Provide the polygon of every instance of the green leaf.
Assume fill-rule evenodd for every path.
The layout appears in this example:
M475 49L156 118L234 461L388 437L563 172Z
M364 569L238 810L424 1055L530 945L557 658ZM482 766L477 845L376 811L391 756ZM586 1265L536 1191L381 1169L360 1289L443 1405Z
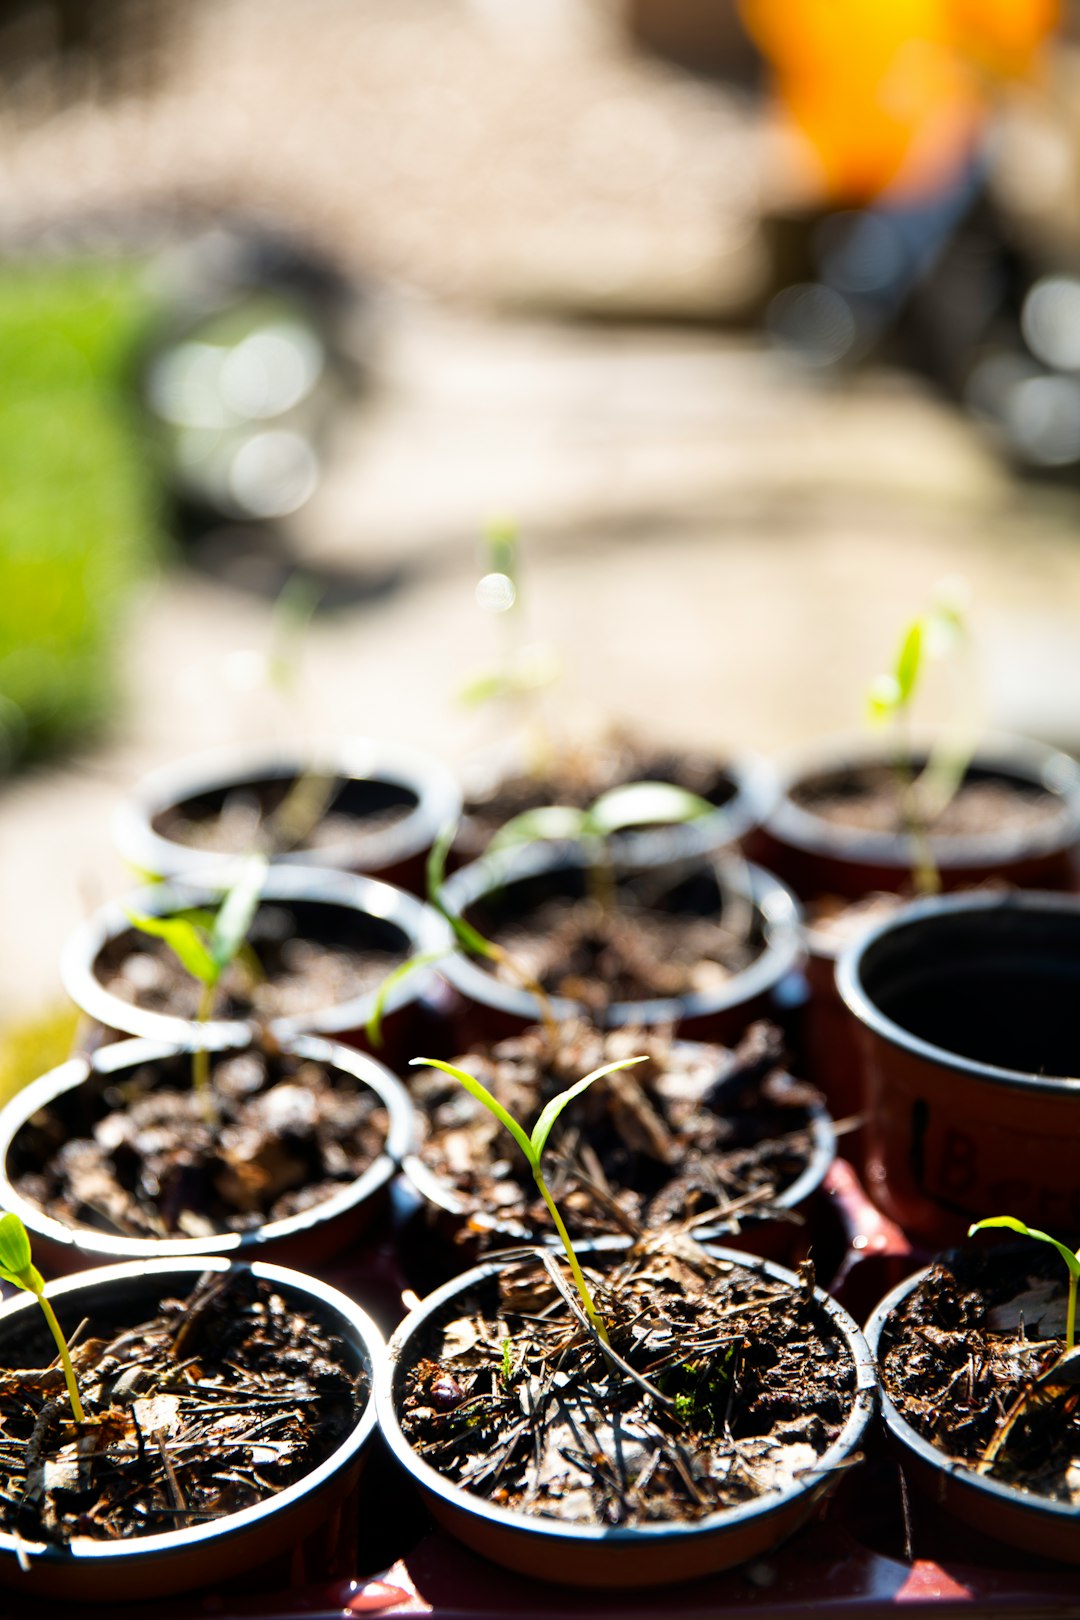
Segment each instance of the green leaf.
M504 823L489 841L486 853L490 855L504 849L534 842L580 838L585 830L586 813L570 806L546 806L523 812Z
M866 710L868 719L873 723L878 724L890 721L895 715L900 705L900 694L898 684L894 676L886 674L876 677L867 690L866 699Z
M526 1132L480 1081L463 1069L439 1060L423 1058L414 1058L410 1066L433 1067L455 1078L475 1099L482 1103L509 1132L522 1150L531 1166L535 1167L538 1162L538 1156Z
M1038 1229L1031 1228L1017 1218L1006 1216L999 1216L984 1219L971 1225L968 1230L969 1237L978 1231L989 1228L1006 1228L1024 1236L1049 1243L1058 1251L1072 1275L1080 1279L1080 1257L1065 1245L1046 1233Z
M162 939L173 951L185 969L204 985L212 987L219 981L220 970L200 930L183 917L159 918L127 911L127 916L132 925L141 932Z
M901 642L896 661L894 673L898 694L898 706L904 706L911 700L920 672L922 661L924 624L922 618L916 618L908 628Z
M447 921L463 948L472 954L492 960L501 960L503 954L499 948L490 942L463 918L450 912L441 896L445 877L445 866L449 851L457 832L457 823L453 822L444 827L435 841L428 857L426 871L426 884L429 903L433 905Z
M259 903L268 866L266 856L255 854L245 860L236 880L225 897L217 912L210 938L210 951L219 975L230 965L246 938Z
M457 695L458 701L466 707L473 708L480 707L508 694L511 685L504 672L491 672L478 675L459 688Z
M644 825L684 823L712 813L715 807L703 798L673 784L656 781L638 781L612 789L599 796L587 814L583 830L585 834L604 837L625 828Z
M9 1212L0 1217L0 1278L22 1289L37 1294L43 1292L44 1284L41 1275L33 1265L29 1238L23 1223L16 1214Z
M413 972L442 960L448 954L444 949L419 954L400 964L386 976L378 987L372 1011L365 1026L366 1035L373 1046L382 1047L382 1025L388 999L395 988L410 976Z
M484 526L484 538L487 551L487 572L506 574L516 592L518 584L519 542L519 531L517 522L510 516L502 514L489 518Z
M568 1088L545 1106L532 1131L531 1144L536 1163L540 1159L552 1127L566 1106L596 1080L615 1071L646 1061L646 1055L640 1055L608 1063L598 1068Z
M446 824L435 839L429 852L426 865L426 889L429 902L446 915L442 900L441 893L445 878L446 861L458 830L458 823L454 821Z

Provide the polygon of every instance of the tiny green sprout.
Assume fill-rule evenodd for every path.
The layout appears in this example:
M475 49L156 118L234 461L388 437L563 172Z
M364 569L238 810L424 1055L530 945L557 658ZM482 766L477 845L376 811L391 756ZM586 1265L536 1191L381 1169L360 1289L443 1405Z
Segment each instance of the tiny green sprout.
M513 1378L512 1341L508 1336L501 1341L501 1377L505 1385L509 1386Z
M211 1016L216 991L222 975L244 948L247 934L258 906L267 869L266 857L252 854L243 862L237 878L210 921L210 926L192 916L153 917L128 911L128 919L139 932L164 940L184 967L202 986L196 1021L203 1026ZM193 1083L211 1125L217 1122L210 1089L209 1052L201 1039L193 1050Z
M1019 1219L1009 1216L999 1216L984 1219L972 1224L967 1232L969 1237L978 1231L990 1228L1005 1228L1027 1237L1047 1243L1056 1249L1067 1267L1068 1275L1068 1290L1066 1324L1066 1353L1074 1348L1078 1281L1080 1281L1080 1250L1074 1252L1058 1240L1043 1231L1029 1227Z
M512 517L501 515L488 519L483 532L484 573L476 586L476 599L482 609L499 617L502 627L502 647L497 667L475 676L458 692L461 703L473 709L496 702L506 702L514 707L527 740L533 768L540 770L551 753L550 741L543 726L538 705L539 695L561 675L561 662L555 649L546 643L527 644L524 640L524 613L521 571L521 545L518 524Z
M57 1347L75 1421L81 1424L85 1419L69 1349L50 1302L46 1297L44 1280L32 1261L30 1241L23 1222L16 1214L10 1212L0 1216L0 1278L35 1296L42 1310Z
M589 884L593 896L607 908L613 904L615 891L614 864L610 841L614 834L635 827L684 824L711 814L715 807L703 798L676 785L660 781L641 780L604 791L587 810L566 806L548 806L526 811L506 822L489 842L488 853L541 841L576 840L590 853Z
M866 715L872 725L891 727L894 737L893 767L899 787L902 811L912 850L912 878L918 894L936 894L942 886L930 842L929 824L951 801L962 781L973 751L973 738L947 739L933 748L924 770L917 774L911 735L911 709L927 664L950 653L966 640L966 585L960 580L942 580L929 608L905 626L891 670L875 678L866 694Z
M610 1062L596 1069L552 1099L545 1105L530 1135L477 1078L463 1069L437 1059L417 1058L411 1060L411 1066L434 1067L454 1078L502 1124L518 1145L530 1166L534 1180L550 1214L567 1256L574 1282L589 1320L604 1344L609 1343L606 1327L596 1309L565 1225L548 1189L542 1168L542 1156L552 1128L565 1107L595 1081L606 1075L645 1061L645 1054Z

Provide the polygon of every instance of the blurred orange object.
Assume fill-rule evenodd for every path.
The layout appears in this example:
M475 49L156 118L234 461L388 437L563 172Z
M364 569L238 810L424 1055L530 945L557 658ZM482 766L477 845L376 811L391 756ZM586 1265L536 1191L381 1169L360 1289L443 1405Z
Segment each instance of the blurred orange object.
M984 122L990 89L996 80L1029 74L1037 63L1041 46L1059 19L1059 0L740 0L747 29L772 64L785 110L812 150L824 189L833 201L861 204L888 190L912 195L936 190L947 183L970 156Z

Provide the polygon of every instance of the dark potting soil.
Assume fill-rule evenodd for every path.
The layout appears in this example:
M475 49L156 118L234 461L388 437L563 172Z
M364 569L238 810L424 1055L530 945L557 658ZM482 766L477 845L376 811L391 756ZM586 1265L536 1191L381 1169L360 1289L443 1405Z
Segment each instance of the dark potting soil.
M1065 1265L1047 1246L1031 1246L967 1250L938 1263L886 1324L880 1342L879 1361L884 1388L905 1419L926 1439L962 1465L1035 1494L1080 1506L1080 1396L1075 1369L1059 1383L1045 1376L1064 1353L1067 1283Z
M548 766L533 773L521 772L496 778L486 790L467 793L462 836L471 854L480 854L498 829L515 816L551 804L586 809L603 792L637 781L659 781L678 786L720 808L735 796L736 785L723 763L708 755L649 747L618 735L595 747L561 753Z
M850 1352L813 1296L709 1257L685 1241L680 1252L658 1251L615 1263L593 1295L615 1350L638 1378L609 1363L550 1280L566 1268L552 1258L543 1270L532 1261L501 1274L480 1296L449 1307L407 1378L401 1424L419 1454L443 1475L500 1506L577 1523L628 1525L667 1520L692 1521L791 1484L815 1465L852 1410L856 1374Z
M1038 786L1004 775L972 771L940 814L930 824L931 833L938 836L977 838L1019 836L1045 827L1062 817L1062 800ZM821 819L843 827L900 836L905 832L902 799L896 775L887 765L838 770L820 774L795 785L790 794L794 802Z
M567 1108L552 1131L545 1163L549 1185L571 1234L585 1236L640 1232L694 1219L759 1218L777 1214L775 1200L804 1172L812 1153L811 1119L820 1095L785 1072L781 1033L767 1024L755 1024L735 1049L673 1041L654 1031L622 1030L603 1035L582 1024L563 1024L555 1047L541 1028L458 1058L529 1132L548 1101L591 1070L616 1059L646 1053L647 1062L599 1079ZM491 1113L448 1076L434 1069L413 1072L409 1089L428 1126L419 1158L443 1183L476 1234L495 1224L528 1235L553 1233L553 1223L525 1161Z
M295 850L341 849L361 859L365 845L415 812L418 800L413 793L395 783L313 775L252 781L196 796L158 814L152 823L156 832L175 842L207 852L238 855L259 850L271 856Z
M574 999L596 1013L615 1002L716 993L760 955L763 944L756 915L737 916L735 905L720 912L719 901L684 899L687 883L655 869L619 880L615 903L603 904L596 899L553 896L515 914L480 921L480 929L503 948L511 960L497 965L498 977L520 988L522 969L551 994ZM702 868L700 884L716 896L714 875ZM470 919L484 907L469 908Z
M352 1075L286 1054L271 1055L255 1047L211 1060L212 1088L220 1123L211 1125L193 1088L189 1055L141 1065L122 1076L98 1074L32 1116L16 1135L8 1154L8 1173L20 1193L56 1219L102 1232L141 1238L202 1237L251 1229L318 1205L362 1174L385 1147L389 1119L376 1094Z
M368 920L340 907L311 907L314 925L308 932L303 907L266 903L260 905L248 936L250 952L242 953L224 974L217 990L214 1011L215 1018L268 1020L276 1017L302 1016L337 1007L376 988L390 970L405 958L406 948L363 937ZM194 1020L198 1012L201 986L188 974L165 942L131 929L120 934L103 946L94 963L94 974L111 994L141 1009ZM337 937L316 934L324 913L330 914Z
M904 895L880 891L875 891L854 901L833 895L824 895L804 904L807 933L812 943L835 952L869 932L871 928L883 923L905 903Z
M76 1536L112 1541L206 1524L270 1497L317 1467L350 1433L367 1400L367 1375L352 1373L344 1344L315 1319L290 1308L270 1284L241 1268L225 1277L207 1273L187 1300L165 1300L150 1319L135 1305L126 1321L91 1319L72 1355L87 1423L75 1426L60 1365L48 1365L55 1348L35 1310L19 1347L5 1346L5 1365L26 1361L24 1366L0 1375L0 1526L29 1540L64 1545Z

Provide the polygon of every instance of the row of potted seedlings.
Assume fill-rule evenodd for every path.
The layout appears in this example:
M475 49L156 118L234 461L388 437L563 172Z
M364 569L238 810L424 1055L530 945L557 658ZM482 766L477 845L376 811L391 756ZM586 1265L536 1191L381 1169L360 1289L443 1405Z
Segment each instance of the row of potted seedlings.
M5 1362L9 1464L29 1437L25 1481L0 1494L3 1578L59 1594L141 1596L219 1580L327 1519L329 1492L351 1490L374 1417L448 1529L501 1563L542 1577L598 1586L660 1583L727 1567L777 1544L808 1517L859 1448L879 1385L873 1359L850 1316L813 1283L814 1204L835 1149L821 1096L789 1073L776 1018L839 1115L866 1114L856 1145L873 1200L926 1250L997 1214L1080 1237L1068 987L1080 966L1080 910L1069 896L982 890L904 904L908 844L881 758L805 769L782 789L765 768L694 770L616 752L615 778L648 769L696 799L688 826L665 825L664 798L611 800L612 779L515 785L506 802L519 833L476 862L441 846L438 818L457 818L458 788L435 768L437 810L385 855L425 797L416 756L363 743L330 762L245 761L238 780L207 765L154 778L122 812L124 850L168 881L94 917L64 953L65 982L97 1027L99 1044L17 1096L0 1119L0 1194L48 1275L120 1257L139 1260L137 1291L122 1307L96 1272L88 1306L78 1275L48 1289L66 1331L94 1312L76 1367L90 1417L64 1409L34 1298L18 1298L0 1317ZM1069 1270L1045 1243L1001 1263L988 1251L941 1263L873 1323L888 1420L924 1470L937 1442L960 1516L1004 1502L1000 1534L1051 1556L1075 1559ZM1034 745L976 756L931 841L944 887L989 877L1069 889L1080 835L1080 768ZM389 1346L348 1297L280 1265L323 1268L362 1241L401 1165L426 1203L425 1282L443 1278ZM210 957L202 979L166 935L177 915ZM229 875L246 852L251 903L231 949L216 949L244 907ZM815 971L850 933L837 984ZM466 830L499 805L490 791L466 807ZM738 849L786 876L815 921L805 930L791 889ZM437 906L386 883L386 871L433 893ZM865 1081L852 1082L855 1028L866 1043ZM295 1433L297 1401L309 1405L316 1435ZM132 1342L148 1376L123 1382ZM1052 1108L1045 1128L1031 1118L1036 1098ZM549 801L580 819L544 820ZM210 1090L192 1080L202 1051ZM1034 1452L1042 1471L1017 1487Z

